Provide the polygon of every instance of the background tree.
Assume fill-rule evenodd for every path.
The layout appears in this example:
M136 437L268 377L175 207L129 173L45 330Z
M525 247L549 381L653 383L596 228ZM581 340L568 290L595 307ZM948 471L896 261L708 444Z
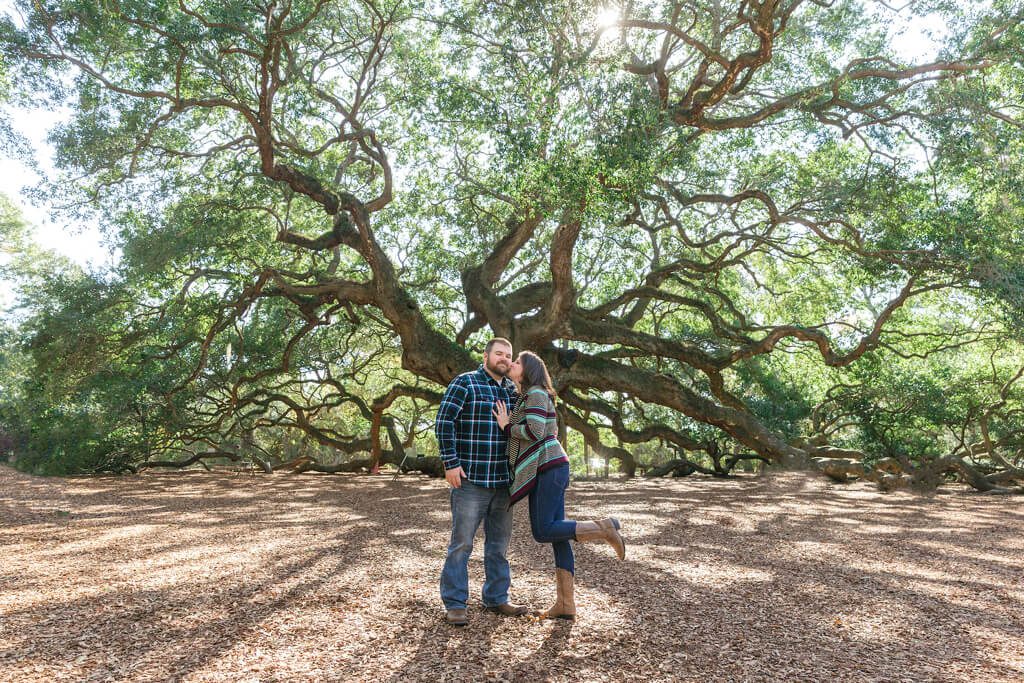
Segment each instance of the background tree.
M939 58L910 64L891 49L896 10L883 2L627 2L613 23L591 3L234 1L21 3L24 21L2 27L4 46L23 83L64 102L72 78L76 114L55 133L65 174L53 184L70 207L99 212L123 258L101 293L87 287L36 300L32 344L51 343L46 328L88 303L89 319L103 323L96 342L61 357L69 364L55 371L78 388L95 374L74 375L71 356L119 358L118 378L135 377L170 449L205 439L216 454L234 438L253 459L262 433L297 430L330 447L370 452L379 461L383 430L396 454L430 425L422 411L454 375L473 366L472 349L491 333L540 352L554 371L566 423L598 454L633 474L641 444L657 444L686 462L723 475L745 457L786 465L810 464L845 475L880 475L863 464L880 455L904 458L894 477L953 469L980 488L999 488L1017 476L1013 434L1020 433L1014 364L978 360L1019 350L1023 245L1020 230L1020 3L911 3L903 14L937 16L953 28ZM964 357L977 369L975 392L955 415L907 417L927 399L927 386L948 387L938 370ZM937 427L965 426L991 410L986 451L949 436L926 448ZM127 462L146 462L153 452L137 432ZM895 367L889 391L864 385Z

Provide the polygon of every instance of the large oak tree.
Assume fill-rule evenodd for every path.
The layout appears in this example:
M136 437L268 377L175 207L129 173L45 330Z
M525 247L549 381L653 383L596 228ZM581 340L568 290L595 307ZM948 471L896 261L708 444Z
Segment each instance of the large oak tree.
M676 452L676 466L724 473L743 456L784 464L820 463L841 477L868 471L855 460L888 455L891 469L955 470L980 489L994 489L1018 477L1022 442L1018 356L1022 307L1022 8L1018 2L965 3L760 0L598 3L357 0L31 0L3 29L4 48L23 89L71 106L72 118L54 134L63 171L51 192L70 209L98 213L122 256L115 273L31 287L40 371L59 381L121 387L117 402L145 425L146 451L130 450L129 465L165 456L173 443L197 457L230 455L270 462L253 430L289 428L337 449L378 453L386 433L396 454L429 425L430 407L451 377L474 366L481 340L496 334L542 354L554 372L565 422L601 456L616 458L628 473L646 444ZM933 416L934 448L900 400L928 401L910 377L942 375L942 359L966 349L991 360L968 373L981 386L956 414ZM899 26L944 21L944 41L934 57L911 62L896 50ZM52 333L100 318L95 340ZM243 453L223 449L226 433L238 435ZM934 380L940 397L962 380Z

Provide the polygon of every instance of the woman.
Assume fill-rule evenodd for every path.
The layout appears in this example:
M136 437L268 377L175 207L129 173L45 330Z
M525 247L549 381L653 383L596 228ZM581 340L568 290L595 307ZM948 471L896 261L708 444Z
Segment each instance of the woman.
M496 402L494 413L499 425L509 437L508 450L510 468L513 472L513 483L510 489L510 505L528 496L532 534L537 542L553 544L556 568L556 600L551 608L539 614L540 618L559 618L574 620L576 612L573 591L574 559L570 542L605 541L614 548L620 560L625 558L625 544L619 532L620 524L616 518L578 522L564 519L564 496L569 480L569 460L557 439L558 430L554 399L555 394L544 362L534 353L524 350L512 364L507 376L520 386L520 398L511 414L502 402Z

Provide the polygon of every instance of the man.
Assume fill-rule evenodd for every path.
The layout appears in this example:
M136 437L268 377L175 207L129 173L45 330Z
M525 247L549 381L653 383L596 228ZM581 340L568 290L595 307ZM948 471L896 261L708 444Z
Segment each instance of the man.
M485 580L482 591L482 602L486 608L506 616L517 616L527 613L527 607L509 604L508 594L511 578L506 553L512 530L512 515L508 505L510 477L506 454L507 437L498 425L493 412L496 402L503 401L510 410L516 397L514 384L506 375L512 363L512 344L504 338L493 338L486 344L482 365L477 370L459 375L448 386L437 414L435 429L450 491L452 522L451 539L440 581L440 590L448 623L459 627L467 624L468 564L476 531L483 521L485 540L484 552Z

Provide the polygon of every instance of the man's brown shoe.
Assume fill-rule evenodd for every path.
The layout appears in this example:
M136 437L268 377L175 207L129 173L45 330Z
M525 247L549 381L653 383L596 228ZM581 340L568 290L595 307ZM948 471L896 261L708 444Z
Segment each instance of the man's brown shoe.
M494 606L487 606L486 609L493 612L498 613L504 616L521 616L528 613L528 607L521 605L515 605L508 603Z
M456 608L447 610L446 615L446 620L448 624L455 626L464 626L468 625L467 608Z

